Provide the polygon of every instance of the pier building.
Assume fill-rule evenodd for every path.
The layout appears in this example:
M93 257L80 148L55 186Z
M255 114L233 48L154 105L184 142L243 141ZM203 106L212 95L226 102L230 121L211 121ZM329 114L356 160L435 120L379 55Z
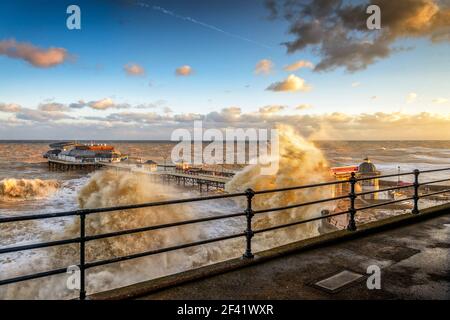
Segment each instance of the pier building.
M102 162L113 163L122 161L126 156L123 155L111 145L101 144L81 144L62 143L58 144L53 144L49 146L53 148L44 155L44 158L72 163L93 163Z

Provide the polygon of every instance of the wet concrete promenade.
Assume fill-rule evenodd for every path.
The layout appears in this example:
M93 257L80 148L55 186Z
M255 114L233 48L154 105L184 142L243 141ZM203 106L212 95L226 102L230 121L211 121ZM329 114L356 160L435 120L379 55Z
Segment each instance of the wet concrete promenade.
M140 299L450 299L450 213L413 224L314 249L296 253L206 278L160 290L142 297ZM319 281L331 277L343 271L348 271L361 275L359 279L336 290L325 290L315 285ZM367 268L372 265L380 266L381 274L381 289L367 289Z

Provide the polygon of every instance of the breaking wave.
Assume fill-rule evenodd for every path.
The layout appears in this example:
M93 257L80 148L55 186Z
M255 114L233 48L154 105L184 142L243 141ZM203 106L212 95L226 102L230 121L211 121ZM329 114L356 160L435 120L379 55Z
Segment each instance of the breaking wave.
M325 155L311 142L306 140L291 127L284 125L278 125L279 145L278 155L269 161L279 161L278 171L272 175L261 175L263 166L259 164L249 166L235 176L226 186L226 191L230 192L243 191L248 188L255 190L273 189L318 183L332 179ZM255 210L287 206L332 197L332 187L320 187L281 192L261 194L254 197L253 206ZM327 207L322 204L284 210L256 216L253 225L258 229L319 216L321 211ZM320 220L291 228L285 229L287 238L292 239L304 238L319 235Z
M10 179L4 179L0 181L0 200L27 199L32 199L45 197L55 192L59 187L59 183L55 180L26 179L16 179L12 178Z
M154 182L145 174L128 173L111 171L104 171L94 174L88 183L80 190L78 198L80 208L97 208L169 200L169 195L180 194L176 190L166 185L162 185ZM127 229L131 229L191 219L193 215L188 205L177 205L173 206L161 206L89 215L86 229L88 234L104 233ZM160 248L187 241L198 236L198 231L191 226L190 228L176 227L165 230L146 232L133 235L128 238L118 237L96 242L91 251L92 258L97 258L115 255L125 255L137 251L142 251Z
M78 200L80 208L93 208L167 200L170 194L180 194L169 186L154 183L147 175L110 171L99 171L93 175L84 187L79 191ZM102 291L161 276L190 268L189 250L185 250L181 253L165 253L95 268L87 273L88 292ZM97 261L161 248L190 241L199 236L198 230L193 226L177 227L109 238L88 242L86 246L86 261ZM91 235L179 221L189 219L192 215L189 206L182 205L145 208L86 215L86 234ZM67 288L65 279L66 275L30 281L7 287L1 295L7 298L46 299L50 298L57 299L76 297L76 292ZM27 263L19 273L33 273L78 264L79 252L78 244L49 248L43 257L38 257L39 263ZM64 233L42 237L39 241L74 238L79 235L79 219L74 218L64 224ZM18 273L15 268L9 273L8 277L14 276Z

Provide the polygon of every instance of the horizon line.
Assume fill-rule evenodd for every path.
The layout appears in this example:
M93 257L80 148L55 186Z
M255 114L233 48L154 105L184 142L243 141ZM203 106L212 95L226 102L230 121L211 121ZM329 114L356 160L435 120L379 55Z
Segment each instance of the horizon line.
M107 141L114 142L172 142L176 143L184 140L157 139L0 139L0 143L9 142L65 142L63 141L72 142L103 142ZM359 139L355 140L337 139L312 139L307 141L318 142L381 142L410 142L433 141L450 141L450 139ZM258 140L194 140L191 142L208 142L221 141L225 142L230 141L260 141Z

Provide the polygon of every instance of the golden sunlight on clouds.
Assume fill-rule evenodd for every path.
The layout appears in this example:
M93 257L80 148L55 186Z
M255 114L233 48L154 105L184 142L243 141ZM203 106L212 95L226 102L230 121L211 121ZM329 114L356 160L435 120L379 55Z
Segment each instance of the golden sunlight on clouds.
M160 112L153 111L149 112L131 111L134 107L124 103L118 104L109 98L99 100L86 103L80 101L80 105L98 110L128 108L126 112L116 112L103 116L85 116L77 113L72 109L69 113L64 105L56 103L40 104L37 109L23 108L13 103L0 103L0 132L14 128L21 131L26 130L33 130L35 126L45 126L47 130L61 131L60 123L64 122L65 130L90 130L89 124L93 128L106 131L113 136L117 127L133 130L138 126L144 135L147 129L155 128L155 123L161 132L169 137L174 127L190 127L193 120L203 120L205 127L221 129L232 127L243 128L274 128L278 122L296 127L303 134L313 139L362 140L450 140L450 116L449 112L437 113L431 113L425 112L412 114L399 112L386 113L382 112L351 114L339 112L317 114L284 112L288 107L281 105L268 105L251 112L245 112L239 107L235 106L207 113L175 113L163 107ZM310 108L306 103L295 108L297 110L302 110Z
M269 74L273 71L274 65L272 61L267 59L262 59L256 64L254 72L256 73L254 74Z
M193 69L188 65L184 65L176 69L176 75L181 76L188 76L192 74L193 73Z
M266 90L278 92L296 92L300 91L305 92L309 91L313 88L307 84L305 80L293 74L291 74L285 80L271 84Z
M315 51L320 59L314 67L314 71L331 71L338 67L342 67L351 72L365 69L370 65L382 59L386 59L393 53L398 51L394 43L402 39L417 38L429 39L432 43L450 41L450 9L448 0L377 0L376 4L381 8L381 29L374 32L366 27L366 18L367 1L350 1L332 0L308 1L306 7L301 5L293 5L297 2L290 0L266 0L267 6L271 12L273 18L285 19L288 24L287 31L292 37L289 41L282 43L286 48L288 53L302 52L307 48Z
M93 101L89 103L89 106L94 109L99 110L104 110L109 108L113 108L115 105L112 99L110 98L107 98L96 101Z
M397 23L393 23L392 27L396 32L401 33L407 34L422 33L426 29L430 27L433 22L431 21L440 10L439 6L432 0L422 0L419 5L413 6L410 11L410 15L405 16L404 20L398 19Z
M4 55L10 58L21 59L27 62L36 67L43 68L47 68L55 66L63 63L70 57L66 49L62 48L53 48L53 47L46 49L39 48L29 43L20 42L16 42L17 41L13 39L0 41L0 55Z
M292 64L285 66L284 69L286 71L292 72L302 68L314 68L314 65L309 61L304 60L300 60Z
M305 110L310 109L313 107L309 104L302 104L298 106L294 109L299 110Z
M259 112L265 114L271 114L278 113L286 109L286 107L281 105L268 105L270 106L266 106L259 109Z
M124 70L128 75L135 76L141 76L145 74L145 69L141 66L137 64L133 63L129 63L124 66Z

